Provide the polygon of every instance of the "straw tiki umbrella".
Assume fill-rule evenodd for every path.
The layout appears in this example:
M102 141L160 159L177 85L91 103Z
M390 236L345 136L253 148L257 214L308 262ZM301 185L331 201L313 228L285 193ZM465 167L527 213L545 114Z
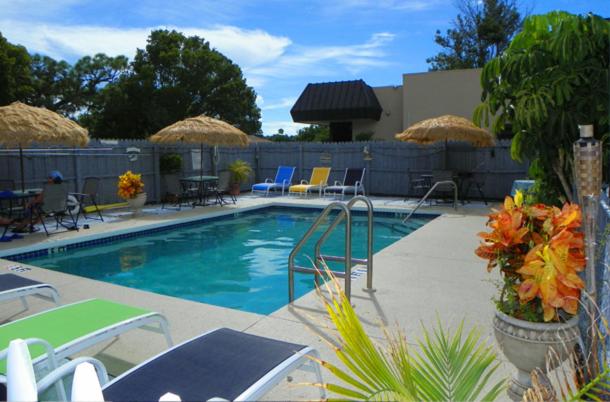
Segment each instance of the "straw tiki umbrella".
M495 142L493 137L488 131L478 127L469 120L462 117L451 115L446 115L429 119L418 122L411 126L401 133L395 135L397 140L427 145L436 142L445 141L445 167L447 160L447 141L461 141L468 142L477 147L486 147L493 146Z
M9 147L18 147L20 156L21 182L22 192L25 188L23 154L23 148L29 146L34 143L39 144L47 144L77 146L82 147L87 145L89 138L87 130L71 120L45 108L33 107L17 101L7 106L0 107L0 146Z
M199 143L201 155L200 162L200 173L203 177L203 144L217 146L237 146L244 147L248 145L248 136L243 132L237 128L223 121L202 115L182 120L164 128L149 138L151 142L163 144L176 143Z

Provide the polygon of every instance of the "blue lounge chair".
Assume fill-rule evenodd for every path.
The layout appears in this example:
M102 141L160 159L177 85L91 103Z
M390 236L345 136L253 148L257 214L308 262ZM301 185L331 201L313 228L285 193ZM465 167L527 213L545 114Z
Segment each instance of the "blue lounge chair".
M252 186L252 192L258 192L265 193L265 196L267 196L271 190L276 190L281 189L283 195L286 190L288 190L292 182L292 178L294 174L296 168L289 166L279 166L276 175L275 179L273 181L267 178L264 183L257 183Z
M318 383L322 381L319 365L310 359L309 356L319 358L318 353L313 348L248 334L225 328L221 328L203 334L174 347L146 361L108 382L108 376L102 364L92 358L80 358L59 367L38 382L38 389L31 389L19 396L40 394L62 377L71 374L85 359L89 359L96 369L104 400L115 401L156 401L169 392L177 396L184 401L204 401L216 398L233 401L258 400L268 392L291 372L305 365L316 373ZM73 392L80 387L92 387L93 380L75 377L75 381L72 387ZM20 362L9 361L9 367L17 367L24 366ZM17 347L19 341L13 341L10 347ZM16 375L9 373L9 379L17 379ZM12 390L9 382L9 390L14 396L17 389ZM23 348L21 355L27 354L27 348ZM19 354L11 354L21 361ZM32 382L30 388L36 388L36 383ZM81 385L78 380L89 380ZM321 389L321 397L325 396Z

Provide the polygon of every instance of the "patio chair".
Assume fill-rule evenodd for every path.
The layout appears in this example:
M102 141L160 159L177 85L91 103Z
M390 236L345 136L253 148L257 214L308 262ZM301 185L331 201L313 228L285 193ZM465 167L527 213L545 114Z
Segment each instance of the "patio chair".
M329 167L315 167L312 171L311 177L309 181L305 180L301 180L300 184L296 185L289 186L289 194L293 194L306 195L310 191L318 191L321 197L323 189L327 186L331 168Z
M277 191L275 190L281 189L283 196L286 189L287 191L292 182L292 178L294 174L296 167L286 166L279 166L276 175L275 179L273 180L267 178L264 183L257 183L252 186L252 192L259 192L264 193L266 197L271 190Z
M455 202L454 197L454 190L457 189L457 184L455 181L455 172L448 170L434 170L432 173L431 184L431 188L436 185L435 191L431 194L442 199L449 199L453 202ZM458 190L457 190L459 195L459 188Z
M162 203L161 208L165 210L166 204L170 203L176 205L178 210L180 210L183 204L195 199L198 193L198 188L191 188L181 182L179 176L173 174L163 176L166 188L165 196L162 199ZM194 203L192 203L192 207L194 208Z
M123 401L156 401L170 392L184 401L228 400L237 401L259 400L289 374L304 365L311 367L316 374L318 382L322 381L319 366L306 356L318 357L316 350L309 347L248 334L225 328L221 328L200 335L168 350L131 369L109 382L104 366L94 359L88 358L97 370L97 379L94 371L81 361L68 363L53 371L37 383L30 381L20 395L34 395L44 392L56 380L77 371L72 387L72 395L87 395L90 400L92 394L102 394L104 400ZM24 367L16 360L24 358L23 353L11 353L11 366ZM20 347L20 341L14 341L10 349ZM20 376L10 374L16 383ZM23 347L23 352L27 352L27 348ZM320 391L323 398L324 392Z
M59 305L59 294L57 290L54 286L10 273L0 274L0 302L21 298L24 309L28 309L29 308L26 297L33 295L46 298L52 300L55 304Z
M69 230L78 230L76 218L72 213L72 209L68 207L68 191L65 183L56 184L54 183L46 183L43 188L43 201L42 205L36 206L33 212L34 217L39 217L40 219L46 234L49 235L47 227L44 221L45 217L53 217L56 223L56 229L58 229L60 225ZM63 222L66 217L70 219L72 226L68 226Z
M135 328L147 329L157 332L163 332L168 346L173 344L169 333L167 320L161 314L143 309L101 299L92 299L58 307L8 323L0 325L0 351L5 351L12 339L43 339L54 351L51 361L59 361L82 351L96 344L113 338ZM49 356L41 346L37 345L30 348L34 366L46 364L50 364ZM0 383L6 383L7 365L5 352L0 354Z
M236 204L237 199L236 199L235 195L231 194L231 183L232 173L229 171L221 171L218 176L219 178L216 186L213 190L216 196L216 200L218 204L223 205L229 203L224 199L224 195L229 195L233 204Z
M341 194L341 199L343 199L346 193L350 192L357 196L359 191L363 195L365 195L365 189L363 183L365 175L365 168L347 168L344 177L343 181L335 181L334 186L329 186L324 189L324 197L328 194Z
M90 218L95 219L102 221L104 221L103 217L99 208L96 200L99 190L99 186L101 179L98 177L85 177L81 193L69 193L76 198L80 207L76 219L77 222L81 212L85 219L89 219L86 212L86 203L95 208L95 212L98 214L98 218Z

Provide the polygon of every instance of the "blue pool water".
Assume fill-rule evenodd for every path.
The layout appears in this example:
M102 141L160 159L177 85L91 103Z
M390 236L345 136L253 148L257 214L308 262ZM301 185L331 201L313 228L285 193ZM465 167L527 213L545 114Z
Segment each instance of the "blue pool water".
M58 271L175 297L262 314L268 314L287 304L287 262L290 251L319 214L319 210L300 208L270 207L231 215L158 232L83 248L76 248L42 257L28 259L27 263ZM400 218L392 214L376 214L374 230L374 252L379 251L423 225L434 217L428 216L411 217L408 228L400 223ZM353 255L358 258L366 258L366 216L357 214L354 218L353 237ZM344 237L342 226L332 234L323 249L324 254L342 255ZM312 275L297 274L295 283L296 297L301 296L314 288ZM297 259L298 265L310 265L307 255L312 255L314 239Z

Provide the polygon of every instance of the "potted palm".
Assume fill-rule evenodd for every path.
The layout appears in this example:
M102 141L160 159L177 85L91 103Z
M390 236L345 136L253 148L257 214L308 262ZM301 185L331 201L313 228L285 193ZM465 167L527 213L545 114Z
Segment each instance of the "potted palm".
M475 254L488 261L488 272L498 266L502 277L499 297L496 301L497 309L494 319L494 330L497 342L506 357L517 369L508 390L509 396L514 400L521 400L524 392L531 387L530 373L537 368L544 368L550 349L558 356L557 363L566 359L579 337L577 316L581 289L585 286L578 274L585 266L583 234L579 230L581 223L581 211L577 205L566 203L562 208L525 202L522 193L517 193L514 198L506 197L502 208L492 213L487 224L491 231L478 234L483 239Z
M228 169L231 173L231 186L230 191L231 195L239 195L240 189L241 184L247 181L252 172L251 166L245 161L237 159L228 166Z

